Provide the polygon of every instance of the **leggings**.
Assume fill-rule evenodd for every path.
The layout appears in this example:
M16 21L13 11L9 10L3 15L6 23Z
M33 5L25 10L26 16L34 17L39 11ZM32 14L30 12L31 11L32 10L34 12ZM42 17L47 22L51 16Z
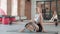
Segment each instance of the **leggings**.
M39 30L36 32L42 32L42 26L40 24L36 24L39 26Z

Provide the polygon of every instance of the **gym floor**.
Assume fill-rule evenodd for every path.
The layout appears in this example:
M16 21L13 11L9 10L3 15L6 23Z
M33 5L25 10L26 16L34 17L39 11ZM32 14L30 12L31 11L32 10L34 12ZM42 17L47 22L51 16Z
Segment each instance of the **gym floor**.
M57 27L53 24L43 24L44 26L44 28L46 32L34 33L27 33L29 32L25 33L21 33L20 30L24 28L24 25L28 22L24 23L26 22L19 23L18 21L19 24L7 25L0 24L0 34L60 34L60 23Z

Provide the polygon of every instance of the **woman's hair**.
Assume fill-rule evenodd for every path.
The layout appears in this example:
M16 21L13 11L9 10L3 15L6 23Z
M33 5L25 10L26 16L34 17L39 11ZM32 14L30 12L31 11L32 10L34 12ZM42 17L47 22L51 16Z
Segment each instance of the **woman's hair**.
M54 15L56 11L52 11L53 16Z
M25 27L28 25L32 25L32 23L30 22L26 24Z

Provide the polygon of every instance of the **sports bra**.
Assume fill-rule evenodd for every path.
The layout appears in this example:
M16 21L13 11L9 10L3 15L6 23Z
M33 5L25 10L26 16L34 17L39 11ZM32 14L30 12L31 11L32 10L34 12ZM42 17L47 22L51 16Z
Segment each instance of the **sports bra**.
M36 14L34 18L34 19L36 23L40 22L40 14Z

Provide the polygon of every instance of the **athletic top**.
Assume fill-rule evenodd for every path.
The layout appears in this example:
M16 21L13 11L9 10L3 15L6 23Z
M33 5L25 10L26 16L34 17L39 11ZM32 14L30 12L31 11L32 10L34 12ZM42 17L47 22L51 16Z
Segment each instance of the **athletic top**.
M57 15L56 15L52 18L57 19Z
M57 16L57 15L56 15L51 18L52 19L48 21L54 21L54 19L58 19Z
M40 14L36 14L34 18L34 19L36 23L40 22Z

